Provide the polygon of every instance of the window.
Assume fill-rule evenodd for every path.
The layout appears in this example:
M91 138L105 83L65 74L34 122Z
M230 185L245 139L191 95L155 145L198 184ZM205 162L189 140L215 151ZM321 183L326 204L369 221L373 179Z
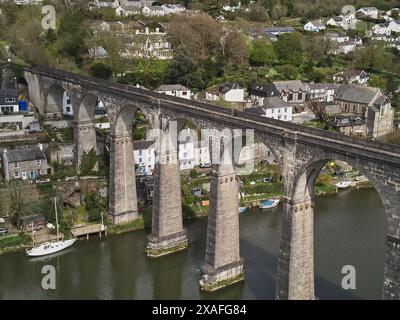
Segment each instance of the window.
M287 107L285 107L284 110L285 113L287 113Z
M17 168L15 169L19 168L19 163L17 162L14 163L14 168Z
M183 155L184 158L187 158L187 154L186 151Z
M15 171L14 174L14 176L15 178L19 178L19 171Z
M66 101L67 104L71 104L70 98L69 97Z
M288 96L288 101L292 101L293 99L293 95L291 92Z
M42 163L41 160L37 160L36 162L37 166L41 166Z
M298 93L298 100L302 100L303 96L303 94L302 93Z
M5 102L8 103L12 103L16 101L16 99L14 98L5 98Z
M141 157L142 153L142 150L139 150L139 154Z
M287 120L287 115L284 115L284 120Z
M141 165L142 161L142 158L139 158L139 162Z
M273 114L274 113L274 109L271 109L271 113Z
M71 107L67 106L66 108L66 112L69 113L71 112Z
M185 91L183 91L182 94L183 96L187 96L187 92Z

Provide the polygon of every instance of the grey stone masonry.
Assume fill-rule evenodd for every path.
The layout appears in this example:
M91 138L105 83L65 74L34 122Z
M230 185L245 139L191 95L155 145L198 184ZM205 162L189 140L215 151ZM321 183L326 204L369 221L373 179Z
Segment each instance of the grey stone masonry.
M154 185L154 197L152 217L152 232L148 237L146 251L147 255L151 257L157 257L161 256L185 249L188 245L188 240L186 232L183 227L180 177L179 164L176 150L172 149L161 152L158 161L155 166Z
M80 166L82 158L83 153L85 152L87 153L93 149L96 151L96 137L95 124L90 121L86 121L80 122L75 123L74 127L75 149L75 167L78 173L80 172ZM97 162L93 170L98 170L98 165Z
M243 260L240 256L239 241L238 189L238 185L233 164L225 164L213 165L211 177L210 204L208 220L206 249L205 260L201 267L202 275L200 281L200 286L203 291L213 291L244 279Z
M114 224L118 224L128 222L138 218L137 195L136 189L135 170L134 161L133 142L131 137L112 137L111 144L109 188L109 218Z
M386 254L385 273L383 291L383 300L400 300L400 239L389 236L387 236L386 245Z

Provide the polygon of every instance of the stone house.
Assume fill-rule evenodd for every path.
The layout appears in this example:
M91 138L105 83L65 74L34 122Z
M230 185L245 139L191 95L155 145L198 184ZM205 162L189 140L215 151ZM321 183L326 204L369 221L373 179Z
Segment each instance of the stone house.
M20 149L9 149L11 150L4 149L2 153L3 169L3 174L6 181L18 179L27 180L33 180L41 176L44 176L50 173L50 168L48 165L46 156L41 145L37 147Z
M335 97L335 101L340 107L342 113L360 116L365 123L364 131L362 135L373 138L378 138L387 133L393 130L394 111L391 105L389 98L382 93L381 89L372 87L368 87L346 84L339 88Z

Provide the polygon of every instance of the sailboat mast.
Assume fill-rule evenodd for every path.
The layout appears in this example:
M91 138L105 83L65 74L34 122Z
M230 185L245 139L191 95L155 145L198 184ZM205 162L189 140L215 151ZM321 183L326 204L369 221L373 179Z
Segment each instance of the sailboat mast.
M56 218L56 222L57 238L57 242L59 239L59 230L58 219L57 208L56 197L54 197L55 214Z

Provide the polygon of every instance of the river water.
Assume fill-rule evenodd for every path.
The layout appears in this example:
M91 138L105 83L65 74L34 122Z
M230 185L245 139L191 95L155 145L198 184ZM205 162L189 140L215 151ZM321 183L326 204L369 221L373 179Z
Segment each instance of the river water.
M282 208L280 204L277 208L262 211L256 210L248 211L240 216L241 255L245 260L246 281L210 294L200 293L198 285L199 267L204 256L205 248L207 218L187 222L186 226L190 240L190 246L188 250L158 259L147 258L144 253L146 230L115 236L79 241L72 247L54 257L36 260L27 258L23 253L0 256L0 299L273 299L274 295L280 235ZM337 195L324 197L316 199L315 216L315 282L316 294L319 299L380 299L382 289L385 253L384 248L386 223L382 204L374 188L365 190L345 191ZM56 290L44 290L41 286L42 277L41 270L44 265L53 265L56 271ZM341 281L344 276L341 272L343 265L353 265L356 269L356 290L345 290L341 288Z

